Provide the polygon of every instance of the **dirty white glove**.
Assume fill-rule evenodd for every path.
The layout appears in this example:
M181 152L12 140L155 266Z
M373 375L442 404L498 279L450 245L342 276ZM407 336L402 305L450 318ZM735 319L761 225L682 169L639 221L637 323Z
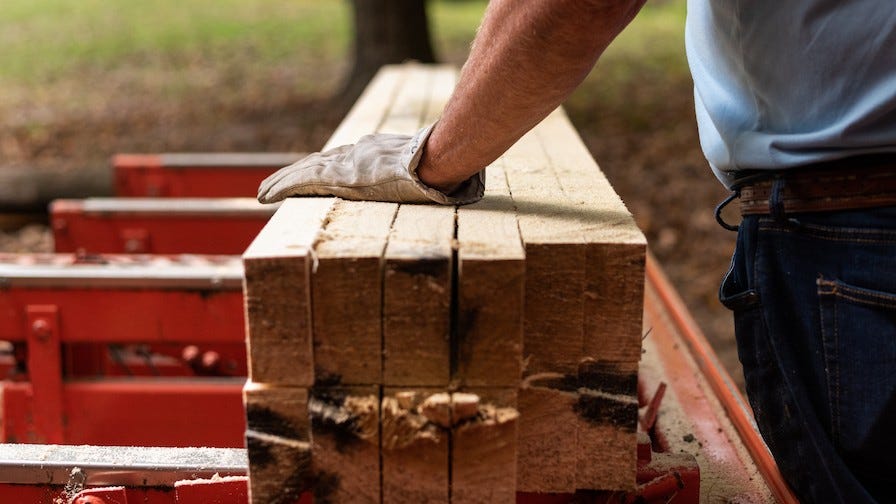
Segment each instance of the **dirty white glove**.
M422 183L416 173L426 140L432 129L430 125L413 136L390 134L378 134L363 136L355 145L347 145L311 155L291 165L281 169L264 180L259 187L258 200L263 203L276 202L290 196L335 196L346 199L414 203L437 203L445 205L465 204L474 202L482 198L484 191L484 172L480 172L464 182L450 194L445 194Z

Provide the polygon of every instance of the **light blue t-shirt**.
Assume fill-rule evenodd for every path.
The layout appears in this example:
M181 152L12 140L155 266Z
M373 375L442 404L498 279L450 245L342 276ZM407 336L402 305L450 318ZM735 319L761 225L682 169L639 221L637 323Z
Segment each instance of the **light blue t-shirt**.
M816 162L833 160L856 155L896 151L896 0L688 0L686 50L695 85L696 113L702 148L716 175L729 187L737 169L785 169Z

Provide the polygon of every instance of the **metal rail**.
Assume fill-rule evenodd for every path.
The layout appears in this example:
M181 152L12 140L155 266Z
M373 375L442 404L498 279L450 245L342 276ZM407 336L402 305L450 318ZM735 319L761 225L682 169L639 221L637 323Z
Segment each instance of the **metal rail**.
M237 216L247 218L258 216L272 216L280 204L261 204L254 198L236 198L178 198L175 205L170 198L89 198L82 200L55 200L52 205L52 211L82 211L86 214L114 214L118 217L135 214L191 217L196 216L223 217Z
M0 254L0 288L6 289L14 287L35 288L57 288L74 287L135 289L160 288L226 290L240 290L242 286L243 267L239 257L228 256L181 255L177 256L115 256L109 255L83 258L72 254L65 255L55 254L21 256L9 254Z
M247 469L246 450L237 448L188 448L44 445L32 444L0 444L0 483L32 485L64 485L70 483L87 486L122 485L133 487L170 487L178 480L231 476L245 476Z

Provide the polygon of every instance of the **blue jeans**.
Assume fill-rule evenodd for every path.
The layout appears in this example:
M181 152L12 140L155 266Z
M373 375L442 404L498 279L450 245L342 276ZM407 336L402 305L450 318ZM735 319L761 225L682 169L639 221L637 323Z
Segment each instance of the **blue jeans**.
M896 502L896 474L893 462L896 450L896 207L868 210L745 217L740 226L735 254L720 290L720 299L734 314L739 357L744 369L747 393L761 433L789 484L802 502Z

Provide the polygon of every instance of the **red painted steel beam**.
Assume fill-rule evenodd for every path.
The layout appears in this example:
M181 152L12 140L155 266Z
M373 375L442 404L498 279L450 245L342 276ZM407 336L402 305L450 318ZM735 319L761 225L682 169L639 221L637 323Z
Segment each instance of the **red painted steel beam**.
M98 256L87 258L63 254L0 256L0 340L23 342L31 329L26 307L34 305L55 306L59 314L59 343L180 343L201 345L205 343L240 343L244 341L244 325L242 291L242 266L237 256Z
M30 328L26 308L31 305L54 305L59 311L59 339L61 343L176 343L193 344L240 343L245 340L242 291L183 290L119 290L82 288L55 289L46 288L38 289L12 288L0 294L0 340L13 341L25 341Z
M118 154L112 158L115 194L119 196L148 197L254 197L261 181L279 168L287 165L302 157L301 153L172 153L168 154Z
M245 419L241 391L245 379L212 379L172 380L147 378L139 379L80 381L66 382L62 384L60 407L61 439L50 440L42 431L37 414L44 408L30 383L0 382L3 409L2 432L4 442L50 443L103 445L184 447L199 446L236 448L244 445Z
M50 207L50 218L56 252L102 253L205 254L241 254L248 246L276 210L277 205L262 205L252 198L208 199L147 199L93 198L85 200L55 200Z

